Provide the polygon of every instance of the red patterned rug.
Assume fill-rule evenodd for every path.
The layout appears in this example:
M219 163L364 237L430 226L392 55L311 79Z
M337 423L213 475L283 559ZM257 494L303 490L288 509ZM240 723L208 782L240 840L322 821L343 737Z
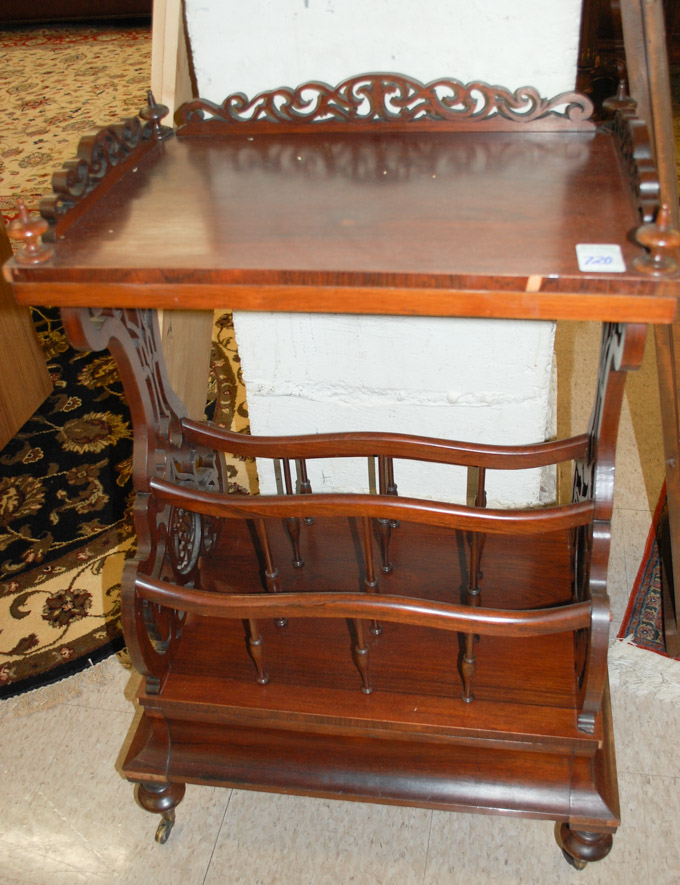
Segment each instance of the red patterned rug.
M664 638L664 613L663 609L664 587L664 577L658 539L659 524L664 519L666 507L666 490L664 485L653 518L645 549L619 633L618 639L627 641L636 646L664 656L668 656Z

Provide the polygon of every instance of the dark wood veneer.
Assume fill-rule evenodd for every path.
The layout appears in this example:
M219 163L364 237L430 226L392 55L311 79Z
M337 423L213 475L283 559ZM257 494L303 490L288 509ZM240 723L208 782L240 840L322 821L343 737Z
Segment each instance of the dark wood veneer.
M626 373L640 365L646 323L672 323L680 290L678 274L662 254L677 237L658 216L659 188L644 125L625 107L610 126L593 125L588 101L574 94L545 101L536 92L446 81L424 85L397 74L354 77L335 88L312 83L255 97L231 96L220 106L197 100L181 109L178 137L169 137L152 97L140 120L101 131L81 143L78 157L55 177L57 196L45 204L55 251L33 266L10 262L4 270L19 300L59 304L71 340L78 348L111 349L118 362L134 420L137 557L126 566L122 594L124 627L132 662L144 678L139 698L144 713L123 766L144 807L162 816L157 838L166 841L186 783L204 783L554 819L563 852L578 866L608 854L619 815L606 663L610 614L606 580L613 504L615 442ZM507 446L374 432L248 438L188 419L167 378L159 344L155 307L605 320L594 406L587 433L566 440ZM541 466L573 463L573 499L568 505L503 510L486 506L487 471ZM401 460L459 465L475 472L473 501L456 505L398 495ZM376 461L377 488L373 494L315 494L306 469L309 459L360 456ZM223 452L282 460L283 493L253 497L226 493L220 458ZM626 272L585 274L577 267L576 244L618 244Z

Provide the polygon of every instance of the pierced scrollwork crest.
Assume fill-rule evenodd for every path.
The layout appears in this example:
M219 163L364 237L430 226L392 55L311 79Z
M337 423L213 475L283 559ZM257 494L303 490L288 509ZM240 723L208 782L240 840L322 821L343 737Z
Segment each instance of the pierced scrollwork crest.
M225 123L314 124L395 123L399 124L421 122L453 123L485 121L524 125L550 119L576 124L589 121L594 107L587 97L578 93L563 93L551 99L543 98L534 87L525 86L514 91L477 81L465 84L455 79L441 78L424 84L415 79L395 74L378 73L358 75L345 80L334 88L322 82L310 81L295 88L283 87L261 93L251 99L241 92L230 95L219 105L201 98L188 102L178 112L179 125L200 123L208 117Z

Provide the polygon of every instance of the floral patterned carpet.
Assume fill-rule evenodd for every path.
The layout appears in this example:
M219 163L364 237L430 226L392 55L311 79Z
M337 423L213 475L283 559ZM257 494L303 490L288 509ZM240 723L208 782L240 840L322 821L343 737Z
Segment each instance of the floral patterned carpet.
M107 354L82 354L70 348L56 310L35 309L34 319L54 385L53 394L0 453L0 697L7 697L65 677L123 647L120 619L120 578L123 561L135 547L130 517L132 432L128 408L114 362ZM150 28L63 26L0 31L0 95L4 120L0 132L0 210L6 223L17 215L17 197L23 197L28 207L36 210L40 197L51 189L51 173L74 155L82 134L135 113L145 104L150 72ZM208 411L216 422L240 430L247 430L247 414L230 314L215 315ZM235 462L228 465L229 480L238 487L249 487L245 464Z

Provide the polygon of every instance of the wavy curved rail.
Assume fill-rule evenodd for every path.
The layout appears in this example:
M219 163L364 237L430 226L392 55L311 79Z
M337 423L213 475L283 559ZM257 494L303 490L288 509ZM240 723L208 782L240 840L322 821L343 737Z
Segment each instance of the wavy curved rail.
M416 626L430 627L457 632L473 632L483 635L517 637L546 635L590 628L591 606L588 601L544 609L512 610L484 608L389 595L370 595L358 593L325 592L238 594L221 594L189 588L139 575L134 584L138 595L152 603L201 616L241 619L266 617L279 618L284 617L377 619Z
M252 496L207 492L188 488L158 479L151 479L150 488L157 500L188 510L222 518L288 518L297 516L314 517L366 517L403 520L409 522L469 531L521 534L565 530L590 523L595 505L589 501L534 510L509 510L481 509L442 502L384 495L354 494L322 494L283 496Z
M187 442L217 449L241 456L295 459L301 458L381 456L492 469L520 469L546 466L585 457L589 436L585 434L566 439L521 446L487 445L397 433L388 433L367 431L286 436L251 436L225 430L205 422L183 419L182 429Z

